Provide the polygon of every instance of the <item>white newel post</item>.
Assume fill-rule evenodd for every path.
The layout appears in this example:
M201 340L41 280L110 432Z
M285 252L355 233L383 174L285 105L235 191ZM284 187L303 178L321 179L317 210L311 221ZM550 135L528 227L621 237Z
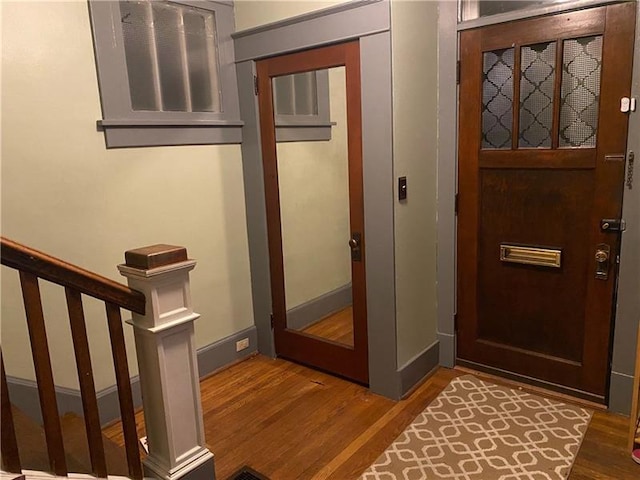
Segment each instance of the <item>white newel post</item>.
M188 259L186 248L167 245L156 245L125 252L126 264L118 266L120 273L126 277L131 288L143 292L146 298L146 315L133 314L133 323L149 450L149 454L143 462L145 475L168 480L210 480L215 479L213 454L206 448L205 444L194 331L194 322L199 316L192 308L189 283L189 272L195 267L196 261Z

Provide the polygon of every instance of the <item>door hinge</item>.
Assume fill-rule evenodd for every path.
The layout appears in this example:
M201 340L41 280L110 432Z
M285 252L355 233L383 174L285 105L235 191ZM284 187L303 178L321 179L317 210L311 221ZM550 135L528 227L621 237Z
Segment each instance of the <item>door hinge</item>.
M270 325L273 330L274 327L274 318L273 314L270 314Z
M458 215L459 211L459 194L455 194L454 207L454 211L456 216Z
M257 96L259 93L259 88L258 79L256 75L254 75L254 94Z
M461 70L461 63L459 59L456 63L456 83L457 85L460 84Z

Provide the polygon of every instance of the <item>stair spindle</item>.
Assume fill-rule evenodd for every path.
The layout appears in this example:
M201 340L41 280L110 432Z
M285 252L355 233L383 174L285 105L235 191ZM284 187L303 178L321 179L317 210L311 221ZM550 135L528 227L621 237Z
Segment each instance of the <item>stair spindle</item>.
M30 273L20 271L20 278L35 371L47 445L50 468L57 476L67 476L67 469L62 434L57 404L55 388L51 366L39 286L37 277Z
M83 409L84 418L92 470L95 475L104 479L107 475L107 469L98 407L86 329L81 293L68 287L65 290L70 323Z
M0 353L1 396L1 421L2 427L0 430L0 442L2 458L2 468L6 471L13 473L20 474L22 470L17 443L15 428L11 407L3 360L1 350Z
M105 301L115 371L118 390L123 431L129 471L129 475L135 480L140 480L143 476L138 450L138 442L132 393L130 381L120 309L117 305Z

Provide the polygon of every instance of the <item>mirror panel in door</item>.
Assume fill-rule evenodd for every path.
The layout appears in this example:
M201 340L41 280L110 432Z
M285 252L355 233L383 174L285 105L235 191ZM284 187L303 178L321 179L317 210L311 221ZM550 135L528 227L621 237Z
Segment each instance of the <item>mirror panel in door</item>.
M349 199L345 67L335 67L328 70L330 117L332 123L330 139L325 141L279 142L276 147L282 238L287 327L320 338L353 347L353 327L351 251L349 244L351 238ZM273 82L275 114L289 113L279 111L284 99L289 99L288 105L315 105L327 99L304 98L322 91L315 88L299 88L304 80L317 78L310 73L275 77Z

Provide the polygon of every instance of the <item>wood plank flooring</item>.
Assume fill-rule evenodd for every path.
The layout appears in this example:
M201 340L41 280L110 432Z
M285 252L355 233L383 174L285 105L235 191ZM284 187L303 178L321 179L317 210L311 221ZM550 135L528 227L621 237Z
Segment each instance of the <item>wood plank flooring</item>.
M305 328L303 332L326 339L338 342L353 347L354 343L353 332L353 307L349 306Z
M366 388L284 360L256 356L201 381L204 417L207 445L215 453L217 480L225 480L243 465L248 465L273 480L355 480L454 377L467 372L441 368L404 400L396 402L371 393ZM603 479L622 480L640 478L640 467L631 460L625 447L628 418L605 412L595 412L569 480ZM105 430L105 435L117 443L122 443L122 436L117 424ZM140 411L137 416L140 427L139 434L143 435L144 427Z

